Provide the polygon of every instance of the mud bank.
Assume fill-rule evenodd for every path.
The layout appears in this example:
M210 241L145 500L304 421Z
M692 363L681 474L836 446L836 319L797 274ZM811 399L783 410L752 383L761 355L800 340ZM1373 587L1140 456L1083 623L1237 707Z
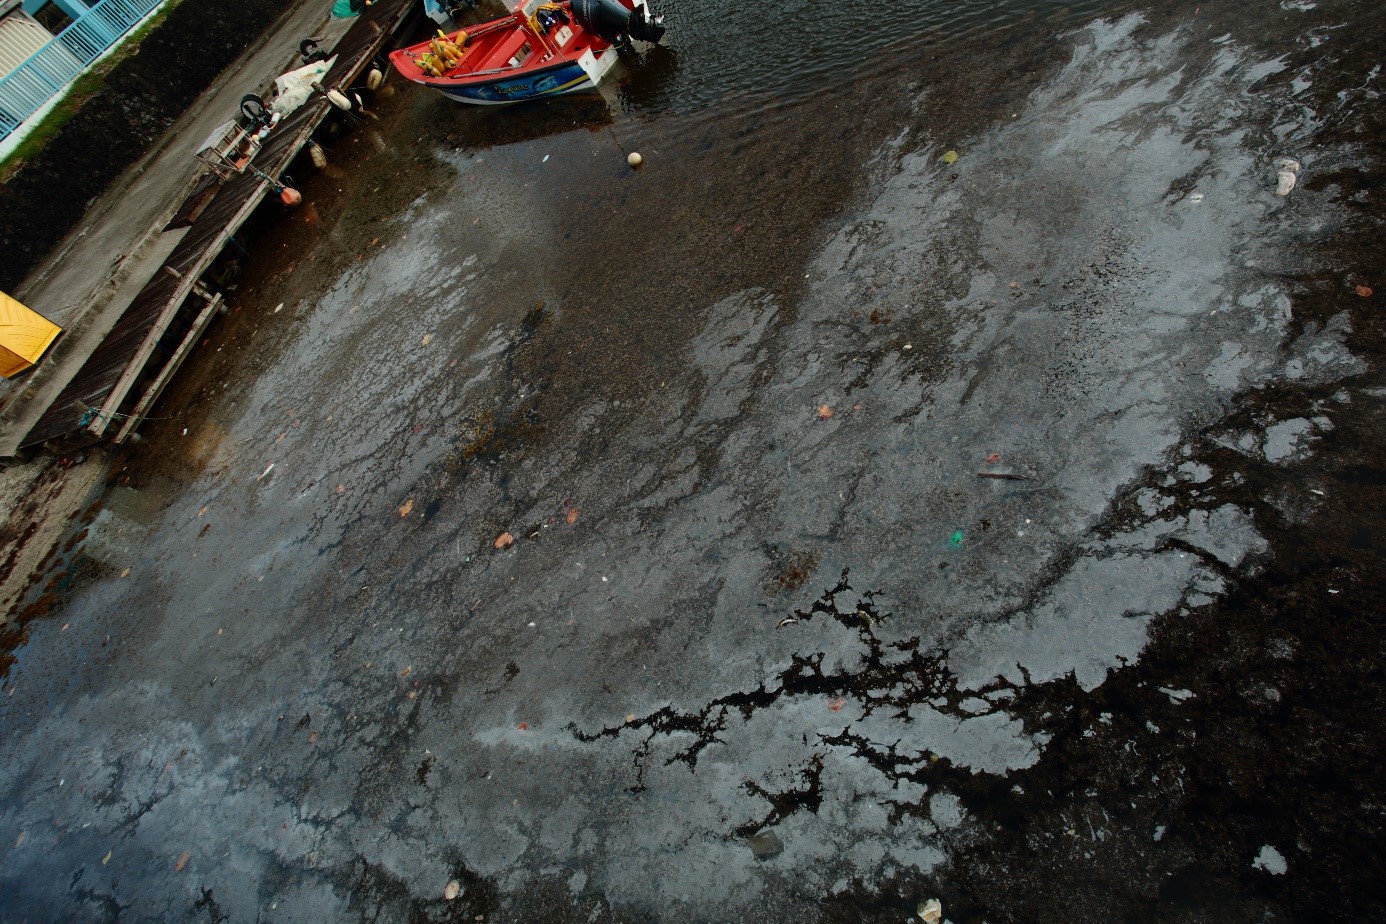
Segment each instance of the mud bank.
M166 401L180 410L115 467L121 481L85 542L131 576L79 583L55 618L39 621L4 685L0 826L7 908L215 919L900 920L933 895L950 921L1360 919L1378 914L1379 816L1369 812L1383 737L1357 720L1380 705L1381 323L1375 294L1382 135L1373 55L1384 15L1366 4L1129 6L1075 27L1028 23L908 57L909 66L785 107L747 96L699 113L638 118L644 72L611 112L580 103L508 120L397 91L379 102L380 124L330 144L335 168L303 186L312 205L259 236L233 313ZM1275 196L1275 162L1301 160L1298 189Z

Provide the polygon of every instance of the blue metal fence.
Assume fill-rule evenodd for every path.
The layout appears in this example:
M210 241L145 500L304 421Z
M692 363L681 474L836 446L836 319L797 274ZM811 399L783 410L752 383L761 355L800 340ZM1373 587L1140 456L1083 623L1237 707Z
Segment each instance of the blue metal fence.
M27 118L69 85L82 69L111 46L134 25L164 0L101 0L31 56L13 72L0 79L0 140L4 139Z

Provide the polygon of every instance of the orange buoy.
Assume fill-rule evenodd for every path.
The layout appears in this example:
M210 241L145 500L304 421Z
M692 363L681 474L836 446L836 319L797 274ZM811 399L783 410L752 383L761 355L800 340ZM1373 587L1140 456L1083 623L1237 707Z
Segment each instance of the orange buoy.
M302 194L297 190L288 186L281 188L280 197L282 202L286 205L292 207L299 205L302 201Z

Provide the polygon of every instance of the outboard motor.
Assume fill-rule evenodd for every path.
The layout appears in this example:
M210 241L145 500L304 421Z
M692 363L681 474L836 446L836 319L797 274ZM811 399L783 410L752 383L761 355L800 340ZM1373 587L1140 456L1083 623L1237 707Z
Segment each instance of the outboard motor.
M616 0L572 0L573 14L579 25L608 41L614 43L624 38L632 38L657 44L667 31L659 18L648 18L645 6L639 6L633 12Z

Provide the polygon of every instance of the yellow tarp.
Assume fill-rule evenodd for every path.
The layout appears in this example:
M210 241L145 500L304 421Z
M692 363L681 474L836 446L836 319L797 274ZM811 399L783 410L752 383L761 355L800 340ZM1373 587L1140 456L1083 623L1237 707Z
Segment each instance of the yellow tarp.
M0 291L0 375L11 378L28 369L36 363L63 330L30 308Z

